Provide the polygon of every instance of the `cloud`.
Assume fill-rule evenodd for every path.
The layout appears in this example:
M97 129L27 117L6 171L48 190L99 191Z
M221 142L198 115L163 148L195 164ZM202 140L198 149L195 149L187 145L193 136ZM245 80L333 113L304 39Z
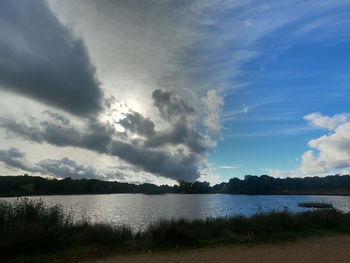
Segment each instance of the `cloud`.
M350 115L349 113L345 113L337 114L333 116L329 116L323 115L320 113L312 113L305 116L304 115L304 120L308 121L310 125L316 126L317 127L326 129L330 130L334 130L340 125L349 121L350 119Z
M9 136L17 135L25 139L40 143L46 142L58 146L68 146L85 148L102 153L107 151L107 147L110 143L112 134L115 132L110 126L99 123L90 123L86 124L86 127L80 129L71 125L61 125L60 123L49 121L43 121L39 122L34 120L33 119L31 125L24 122L19 122L10 117L0 117L0 126L10 132Z
M308 151L303 154L302 159L302 165L299 169L304 173L311 173L311 174L327 172L331 169L341 169L350 167L350 121L345 123L341 124L334 129L331 134L322 136L316 139L310 140L308 143L309 147L313 149Z
M241 60L232 49L229 56L233 61L219 59L223 45L226 52L226 43L221 46L221 39L216 38L215 45L210 41L218 31L222 11L234 12L236 8L247 5L246 1L227 1L226 2L203 0L187 2L150 0L146 1L129 0L96 2L92 0L85 0L69 1L50 1L53 9L64 24L70 25L83 37L98 73L99 78L103 80L102 86L106 94L114 96L118 101L125 101L132 110L141 113L146 117L152 117L152 104L156 103L162 113L163 118L176 118L177 111L187 110L190 116L194 110L199 114L208 116L214 121L218 123L217 108L215 114L210 114L210 109L203 105L202 98L207 96L207 91L216 89L215 94L220 97L223 88L229 86L228 80L233 77L229 74L236 69L236 62L240 64ZM181 97L179 101L172 95L173 100L166 104L167 92L175 93ZM181 100L186 102L190 107L186 109L182 107ZM149 101L149 94L154 90L153 99ZM224 31L232 35L231 30Z
M216 135L221 129L220 119L221 109L224 103L223 100L222 96L220 96L216 90L208 90L207 93L206 97L202 98L203 103L206 105L207 109L207 114L205 117L204 121L204 125L208 128L210 133Z
M194 154L185 154L180 152L176 155L172 155L167 152L150 150L130 144L119 141L114 141L111 145L111 149L110 153L115 156L117 156L121 159L141 168L146 171L155 174L176 180L195 181L200 175L197 167L198 159Z
M0 162L3 162L6 166L31 172L38 172L39 170L23 162L22 160L25 155L25 154L21 152L16 148L11 148L8 150L0 150Z
M224 169L237 169L241 168L238 166L224 165L220 166L217 168Z
M48 175L53 176L60 178L64 178L68 177L80 179L82 178L93 179L102 179L106 180L117 179L123 179L129 176L124 169L120 169L113 166L113 170L98 170L90 166L85 166L77 163L77 162L66 157L58 160L54 159L48 159L42 160L32 165L27 163L24 153L19 151L17 148L11 148L7 150L0 150L0 162L3 162L6 166L22 170L26 172L35 173L39 173L48 176Z
M300 172L299 172L296 170L289 171L287 170L273 169L265 168L267 169L262 169L260 170L267 171L267 174L273 177L282 178L290 177L301 176Z
M309 141L308 145L311 149L304 153L301 158L302 159L300 167L294 170L287 171L283 170L267 169L270 174L274 176L293 176L322 175L326 175L330 173L344 173L350 166L350 127L349 114L347 113L338 114L331 116L322 115L321 113L311 113L303 118L308 121L310 125L326 129L331 131L330 133Z
M0 3L0 53L0 87L47 104L36 103L16 106L20 98L4 103L5 97L0 98L2 115L0 122L9 137L19 145L23 139L36 142L43 147L42 151L46 152L47 143L60 147L74 147L82 149L75 152L91 151L123 160L141 173L175 179L182 178L192 180L203 174L207 155L220 137L222 108L225 94L232 94L244 86L239 78L245 71L244 65L265 52L276 53L281 43L288 48L291 37L314 17L328 15L324 12L347 5L346 1L302 2L293 0L285 2L219 1L205 0L183 1L133 0L75 0L48 0L50 8L43 0L12 1L6 0ZM52 106L79 116L90 116L100 112L100 116L78 121L72 116L56 113ZM321 21L307 31L307 37L323 30L325 24ZM255 101L236 104L243 113L251 110ZM275 41L261 41L271 36ZM62 163L54 162L55 166L62 167ZM233 114L226 117L232 119L237 116ZM43 117L39 113L48 109ZM28 115L38 118L31 121ZM270 133L279 129L272 127ZM7 140L1 131L2 140ZM304 32L297 37L305 37ZM243 97L237 94L237 100ZM252 136L243 132L244 136Z
M135 134L142 136L144 140L142 143L145 147L152 148L156 148L170 146L184 146L186 150L194 154L203 155L206 153L210 146L210 140L199 131L199 125L195 120L198 116L197 112L178 96L166 91L157 88L152 94L154 104L163 120L162 124L165 127L156 130L156 125L151 119L143 116L139 113L133 112L125 114L124 118L117 122L117 123L123 127L128 135L127 137L131 137Z
M117 122L120 125L126 130L131 133L137 134L142 136L151 137L155 135L155 125L153 121L148 118L146 118L139 113L135 112L130 112L132 113L126 113L124 118Z
M52 175L56 177L63 178L69 177L74 178L81 178L94 179L100 177L99 172L94 169L91 167L86 167L82 165L79 165L74 161L67 158L64 158L60 160L55 160L49 159L43 160L37 163L37 167L38 166L43 170L42 173L46 173Z
M208 149L210 145L210 141L206 137L201 134L197 128L191 125L183 119L180 121L174 122L170 129L165 131L159 132L155 135L149 138L145 141L145 145L149 147L159 147L165 145L182 145L186 147L190 152L198 154L204 154Z
M77 38L70 29L61 24L44 0L31 1L21 0L17 1L3 0L0 4L0 81L0 88L32 98L45 104L59 108L79 116L88 116L99 112L102 108L103 93L95 76L95 70L91 63L83 41Z
M194 114L190 107L178 97L168 94L167 99L168 105L162 104L165 100L157 100L159 113L164 115L169 124L166 130L156 131L154 122L138 113L133 112L126 114L124 119L116 123L124 128L126 132L118 132L112 123L104 123L90 118L83 126L77 126L65 121L61 121L62 116L54 113L48 114L53 120L38 121L32 118L30 123L17 121L9 116L0 117L0 126L8 131L9 136L16 136L39 143L47 143L62 147L68 146L86 149L116 157L146 172L160 176L177 180L193 181L200 177L199 165L204 161L208 150L211 146L210 141L206 139L188 118L189 111ZM134 138L131 134L143 135L143 138ZM177 122L170 118L175 112ZM158 93L167 94L162 91Z
M117 157L143 171L168 178L193 181L199 177L202 164L212 143L203 131L199 121L200 111L200 97L206 92L192 79L204 74L198 67L201 63L191 51L194 44L201 42L202 29L197 30L204 22L200 17L204 14L203 10L209 8L199 3L194 4L151 1L103 1L103 5L94 1L57 1L57 5L50 3L51 10L45 2L28 1L21 6L6 4L15 12L19 12L21 8L27 8L28 16L36 15L34 20L27 25L11 26L20 34L25 29L33 33L22 34L26 38L26 47L32 50L30 56L21 56L19 67L25 76L30 64L36 76L22 80L25 85L7 85L3 88L22 94L80 116L88 116L101 110L102 92L96 79L96 74L89 58L89 54L103 83L100 83L108 99L104 101L108 115L114 110L115 104L123 104L123 117L115 122L107 123L100 118L91 118L79 125L65 115L57 113L51 109L44 112L51 120L39 119L30 122L23 116L17 118L11 114L1 116L0 124L11 138L18 137L44 145L48 143L60 147L75 147ZM50 33L56 36L55 46L44 37ZM45 34L40 35L35 31L40 20ZM116 124L124 128L123 133L115 130ZM138 108L134 104L137 97L142 105ZM85 99L90 93L96 102ZM37 56L44 59L35 64ZM19 52L17 47L13 47L12 53ZM87 103L91 112L83 108ZM75 82L76 78L87 82ZM37 80L46 85L37 85ZM74 35L79 35L84 42L79 39ZM70 14L74 19L69 21ZM75 83L80 84L72 88Z
M62 115L58 113L50 111L51 110L46 110L42 113L44 113L48 115L53 119L59 122L63 125L68 125L70 123L69 119Z
M194 114L195 112L194 108L193 108L186 103L183 99L177 96L173 96L168 92L164 90L158 89L152 93L152 97L154 102L154 104L158 109L161 115L164 119L173 121L179 118L186 118Z

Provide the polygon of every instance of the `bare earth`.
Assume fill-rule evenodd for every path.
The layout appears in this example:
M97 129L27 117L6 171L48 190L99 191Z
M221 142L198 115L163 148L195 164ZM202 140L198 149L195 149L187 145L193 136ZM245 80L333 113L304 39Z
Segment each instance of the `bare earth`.
M182 250L171 252L163 252L157 253L151 252L146 254L128 255L119 255L101 260L89 261L92 263L125 263L129 262L136 263L179 263L183 262L198 263L212 263L216 262L221 263L231 262L246 263L272 263L276 262L289 263L324 263L350 262L350 236L339 236L337 237L332 237L312 239L296 242L272 245L242 246L231 246L211 248L206 248Z

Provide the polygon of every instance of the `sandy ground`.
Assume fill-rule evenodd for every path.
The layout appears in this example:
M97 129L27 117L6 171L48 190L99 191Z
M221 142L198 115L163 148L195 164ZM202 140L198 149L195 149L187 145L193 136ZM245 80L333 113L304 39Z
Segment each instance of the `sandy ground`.
M330 263L345 262L350 263L350 236L342 236L338 237L333 237L313 239L290 243L271 245L259 245L250 247L244 246L233 246L210 248L206 248L182 250L171 252L163 252L157 253L151 252L146 254L130 255L121 255L94 261L90 261L90 263L124 263L128 262L139 263L179 263L183 262L196 263L212 263L216 262L223 263L229 262L248 263L273 263L277 262L286 263Z

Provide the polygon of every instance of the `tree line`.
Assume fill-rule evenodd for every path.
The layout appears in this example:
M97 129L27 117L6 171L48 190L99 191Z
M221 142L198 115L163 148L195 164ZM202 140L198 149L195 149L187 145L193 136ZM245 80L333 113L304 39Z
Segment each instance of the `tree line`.
M327 194L350 195L350 175L332 175L324 177L284 178L276 178L265 175L260 176L246 175L244 179L234 178L222 183L211 186L208 182L194 182L192 183L180 181L175 185L171 186L167 185L156 185L147 183L141 184L136 184L117 182L104 181L95 179L77 179L67 178L59 180L57 179L50 179L37 176L22 175L20 176L0 176L0 196L51 195L78 194L103 194L126 193L160 194L169 193L201 194L212 193L239 194Z

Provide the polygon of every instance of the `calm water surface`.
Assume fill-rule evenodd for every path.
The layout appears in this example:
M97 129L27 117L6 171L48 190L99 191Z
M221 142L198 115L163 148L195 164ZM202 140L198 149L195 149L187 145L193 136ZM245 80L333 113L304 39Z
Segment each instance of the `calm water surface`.
M291 211L298 212L305 211L305 208L301 208L296 205L300 202L308 202L312 201L332 203L336 208L346 212L350 212L350 196L286 196L242 195L208 194L185 195L179 194L151 195L134 194L112 194L108 195L72 195L28 197L31 199L41 199L49 205L60 204L66 212L73 214L74 218L78 220L82 218L86 218L96 222L109 222L120 225L129 225L135 230L140 230L144 229L151 223L161 219L184 218L192 219L212 217L220 217L240 214L250 216L260 211L263 212L287 209ZM15 200L15 198L0 198L4 200Z

